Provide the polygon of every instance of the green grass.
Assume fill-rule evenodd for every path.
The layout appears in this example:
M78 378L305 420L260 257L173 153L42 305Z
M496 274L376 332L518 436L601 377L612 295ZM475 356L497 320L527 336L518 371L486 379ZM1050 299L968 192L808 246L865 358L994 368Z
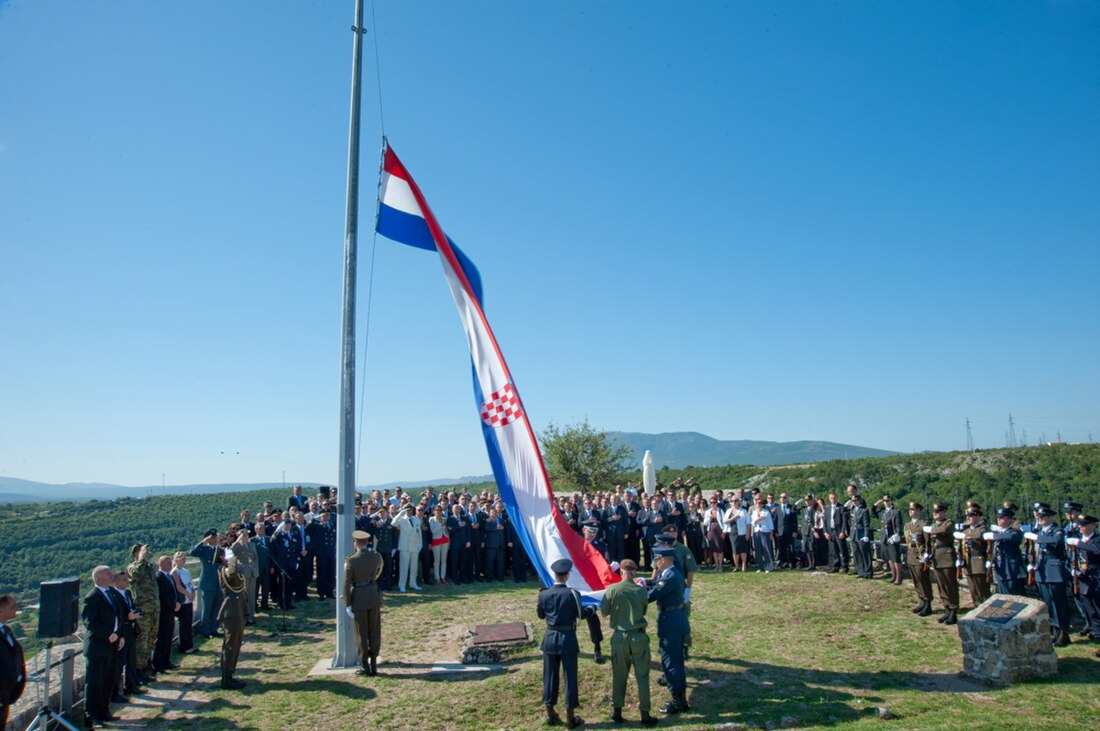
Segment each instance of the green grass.
M1060 729L1096 729L1100 702L1095 645L1077 644L1060 651L1059 675L1003 689L985 687L959 677L962 661L957 630L911 614L913 590L883 581L861 582L847 576L786 572L774 574L701 574L696 581L692 620L694 644L688 665L690 713L661 720L660 728L696 729L731 723L764 728L791 716L799 729L998 729L1042 726L1056 719ZM334 614L331 604L312 601L298 604L288 621L289 633L271 637L279 617L265 616L247 632L239 674L249 685L240 693L217 690L216 642L204 642L202 653L183 658L184 672L167 677L186 692L179 702L151 711L144 720L152 729L542 729L540 631L534 610L537 586L507 584L431 587L418 594L387 594L383 618L384 650L378 679L347 676L306 677L316 661L332 657ZM499 673L437 676L426 672L432 661L457 661L464 631L477 623L526 620L536 626L536 642L508 659ZM590 727L609 728L610 668L592 663L590 642L581 627L580 712ZM657 654L654 640L653 698L656 709L668 696L657 684ZM626 718L637 719L634 693L628 694ZM898 718L880 721L875 707L887 706Z

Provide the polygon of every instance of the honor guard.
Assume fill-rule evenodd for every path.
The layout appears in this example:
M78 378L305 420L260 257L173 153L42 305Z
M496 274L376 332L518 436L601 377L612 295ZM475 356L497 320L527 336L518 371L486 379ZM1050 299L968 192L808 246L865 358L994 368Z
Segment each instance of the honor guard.
M653 586L648 595L648 600L658 605L658 636L661 661L672 697L670 701L660 709L662 713L673 714L688 710L689 706L686 699L686 676L684 664L684 639L691 632L683 600L684 577L674 564L674 549L663 546L653 548L657 573Z
M579 705L577 665L579 650L576 634L577 621L583 616L592 612L593 608L583 608L580 594L566 585L573 565L569 559L559 559L550 565L556 581L553 585L540 591L536 609L538 618L546 620L546 632L541 644L543 655L543 703L546 708L548 725L556 725L562 722L555 709L559 694L559 673L564 676L565 690L566 724L570 729L583 724L583 720L575 715L575 709Z
M909 520L905 527L906 553L906 561L918 599L918 605L911 611L923 617L931 615L932 593L930 561L931 562L930 540L924 531L926 524L922 517L923 506L916 501L908 503Z
M946 516L947 506L937 502L932 505L933 523L923 527L924 533L931 538L932 556L932 565L935 575L937 589L944 611L938 622L951 625L956 624L959 605L959 593L956 563L958 559L953 540L955 531L954 525Z
M345 559L343 591L345 610L354 621L354 631L361 665L356 671L357 675L377 675L377 657L380 648L381 632L380 612L382 603L382 594L378 581L383 569L383 561L377 552L367 550L372 536L366 531L356 530L352 535L356 551Z
M1100 642L1100 539L1097 535L1097 518L1089 515L1084 515L1077 518L1076 522L1081 536L1067 539L1071 554L1074 560L1075 593L1084 611L1089 639L1095 642Z
M997 523L982 537L988 541L992 541L993 547L992 558L993 570L999 593L1023 596L1025 594L1026 566L1020 546L1023 540L1023 534L1019 528L1013 509L1002 507L997 511Z
M1047 604L1055 646L1062 647L1071 644L1068 632L1069 622L1069 608L1066 590L1066 549L1064 533L1054 522L1055 511L1044 505L1034 512L1038 523L1033 530L1024 536L1036 546L1035 563L1028 569L1034 571L1037 586L1041 599Z
M988 531L981 509L975 505L967 510L966 527L961 531L962 537L964 568L974 608L990 598L991 542L987 542L983 537Z
M601 649L603 638L602 626L599 615L594 612L586 616L590 637L594 647L594 659L597 664L604 664L606 660ZM607 547L598 537L601 525L598 520L587 520L582 523L583 534L585 541L597 551L606 561L608 557Z
M221 668L221 688L226 689L242 689L245 685L244 681L233 677L241 648L246 617L246 576L238 569L238 559L232 555L219 570L219 578L223 599L218 616L224 631L220 662Z
M1077 519L1083 512L1083 504L1072 501L1068 501L1063 504L1063 512L1066 518L1062 525L1063 532L1067 543L1067 570L1072 578L1073 566L1072 553L1068 548L1068 539L1081 537L1081 532ZM1070 597L1074 603L1079 616L1086 618L1085 608L1078 593L1070 591ZM1083 636L1088 636L1088 622L1085 618L1085 624L1079 634Z
M631 559L624 559L620 567L622 580L609 586L606 590L600 604L600 613L608 617L612 632L611 643L613 722L623 723L622 709L625 701L627 683L631 668L633 668L638 688L638 698L642 726L653 726L658 720L650 715L650 689L649 682L650 648L649 638L646 632L647 622L645 616L648 604L647 590L636 583L637 563Z

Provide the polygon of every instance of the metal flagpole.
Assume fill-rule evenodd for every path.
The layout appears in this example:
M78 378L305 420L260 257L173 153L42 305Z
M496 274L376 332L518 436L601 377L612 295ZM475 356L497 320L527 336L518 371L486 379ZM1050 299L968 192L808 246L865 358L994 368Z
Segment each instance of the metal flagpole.
M363 27L363 0L355 0L352 80L348 151L343 305L341 357L342 366L340 408L341 412L339 488L339 502L337 510L336 593L336 652L332 662L334 668L352 667L358 663L352 620L347 614L343 603L344 587L344 561L351 551L356 486L355 481L355 330L359 168L360 106L360 86Z

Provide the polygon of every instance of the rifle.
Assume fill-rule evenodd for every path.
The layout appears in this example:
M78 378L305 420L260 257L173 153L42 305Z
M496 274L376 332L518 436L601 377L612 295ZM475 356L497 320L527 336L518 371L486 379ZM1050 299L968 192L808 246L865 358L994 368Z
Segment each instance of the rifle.
M955 528L956 531L961 531L964 519L962 512L959 493L959 490L956 486L955 495L955 513L956 517ZM965 562L966 548L966 543L964 539L958 539L958 559L963 559ZM963 577L963 567L960 565L956 565L956 579L960 581Z
M1027 587L1035 586L1035 564L1037 560L1037 547L1034 541L1028 540L1027 542L1026 553L1028 561L1028 566Z
M1072 546L1073 560L1073 592L1074 596L1080 596L1080 577L1079 554L1078 546Z

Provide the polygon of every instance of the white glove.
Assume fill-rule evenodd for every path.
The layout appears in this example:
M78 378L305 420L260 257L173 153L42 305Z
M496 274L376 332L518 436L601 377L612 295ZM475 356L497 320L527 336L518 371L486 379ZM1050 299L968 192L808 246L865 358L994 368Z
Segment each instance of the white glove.
M956 530L960 531L964 529L966 527L966 523L956 523L955 526Z
M931 557L930 554L926 553L921 557L921 563L925 563L928 562Z
M926 525L922 527L922 531L926 534L930 534L932 531L932 526L931 526Z
M1066 539L1067 545L1076 547L1080 543L1080 539L1076 537L1071 537Z
M615 573L618 574L620 570L620 565L618 561L613 561L610 565L611 570Z
M986 571L992 568L992 564L990 561L986 561L985 564Z
M997 533L1003 532L1004 528L998 525L993 525L991 526L990 527L992 532Z
M956 563L956 567L963 567L965 564L963 560L957 560Z
M993 540L994 536L993 532L989 531L991 532L986 532L982 534L982 538L987 541L989 541Z
M1038 537L1036 533L1030 532L1026 532L1024 535L1025 539L1032 541L1036 541Z
M900 535L895 535L891 537L890 542L892 544L896 544L900 543Z
M953 533L953 537L957 540L964 540L965 538L965 534L960 531L956 531Z
M689 587L685 587L683 594L683 602L686 603L690 602L691 598L692 589Z
M1031 564L1028 564L1027 569L1028 572L1034 572L1035 570L1035 566Z
M352 607L349 606L344 609L350 618L354 618L354 613Z

